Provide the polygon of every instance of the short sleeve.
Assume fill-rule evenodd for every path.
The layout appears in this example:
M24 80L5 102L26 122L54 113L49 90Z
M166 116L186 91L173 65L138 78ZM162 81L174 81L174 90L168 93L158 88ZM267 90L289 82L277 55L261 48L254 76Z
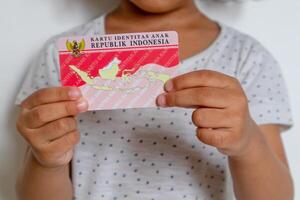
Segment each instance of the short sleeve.
M55 39L52 39L47 42L39 53L37 57L32 61L29 67L20 89L15 100L15 104L19 105L24 99L36 91L42 88L58 86L60 85L59 74L58 53L57 51Z
M292 117L289 99L287 90L284 79L282 75L281 70L278 63L273 57L260 43L255 41L251 47L247 56L247 58L243 64L240 69L240 74L239 78L245 91L248 98L249 103L249 107L252 118L260 125L265 124L277 124L281 125L285 128L289 128L292 124Z

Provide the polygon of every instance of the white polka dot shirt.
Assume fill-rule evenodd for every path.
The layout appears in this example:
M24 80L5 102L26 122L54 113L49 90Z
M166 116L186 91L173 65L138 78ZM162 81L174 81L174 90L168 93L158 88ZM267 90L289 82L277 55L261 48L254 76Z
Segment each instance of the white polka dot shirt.
M227 157L221 154L214 148L201 143L195 136L195 127L191 120L192 109L172 108L148 108L140 109L111 110L88 112L80 115L78 119L81 136L80 143L76 146L72 166L72 179L74 187L74 200L119 200L123 199L138 200L190 199L195 200L203 200L210 199L221 200L234 198L232 184L227 162ZM278 64L266 49L258 42L250 37L220 23L222 30L215 42L204 51L181 62L182 72L187 72L204 69L215 70L237 78L243 87L248 97L251 115L257 124L278 124L288 127L292 124L291 114L287 92ZM33 92L41 88L60 85L59 74L58 51L55 44L57 39L62 36L105 34L104 24L105 14L87 24L74 29L49 40L29 70L16 101L17 104Z

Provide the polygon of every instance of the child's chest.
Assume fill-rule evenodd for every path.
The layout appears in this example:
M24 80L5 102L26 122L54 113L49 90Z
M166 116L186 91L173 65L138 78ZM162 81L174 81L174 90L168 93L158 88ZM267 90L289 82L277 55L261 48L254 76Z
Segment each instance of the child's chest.
M190 200L196 196L209 197L212 191L221 199L224 194L218 191L225 191L226 163L226 158L215 149L200 142L195 135L195 127L191 120L192 109L174 109L170 108L166 109L149 108L147 109L136 109L90 112L80 116L78 120L81 134L81 142L76 146L73 162L73 181L76 186L76 194L80 196L84 194L88 190L96 196L101 196L105 192L115 194L123 193L125 191L137 196L134 196L138 199L143 199L137 191L143 191L146 196L156 195L178 197L176 193L169 193L174 190L183 191L190 194Z
M79 127L81 135L81 142L78 148L81 154L97 157L97 160L108 159L109 156L115 159L136 160L139 155L142 159L158 160L169 160L173 162L181 163L181 165L193 165L194 162L201 160L207 160L207 162L218 162L223 156L214 148L204 144L199 141L196 136L196 128L191 119L193 109L173 108L149 108L145 109L132 109L107 111L89 112L79 117Z
M194 135L196 128L192 122L191 117L193 109L173 108L146 108L140 109L131 109L100 111L89 112L79 117L79 127L83 135L90 135L89 132L97 137L110 137L114 138L120 136L121 139L126 137L131 138L143 138L147 141L147 138L158 139L168 137L173 137L176 139L185 138L184 134L188 134L189 136Z

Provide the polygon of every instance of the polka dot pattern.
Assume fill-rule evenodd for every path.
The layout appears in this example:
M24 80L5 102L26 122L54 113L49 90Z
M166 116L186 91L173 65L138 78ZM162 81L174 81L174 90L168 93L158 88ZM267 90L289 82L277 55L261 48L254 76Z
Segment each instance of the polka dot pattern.
M73 164L74 200L93 199L113 200L126 199L146 199L150 200L175 199L214 199L218 200L233 199L233 191L227 163L227 157L219 153L215 148L205 145L198 141L195 135L195 127L191 121L192 109L172 108L149 108L145 109L126 109L120 110L87 112L78 116L78 124L81 135L81 142L76 146ZM284 82L278 65L271 55L256 41L248 36L221 24L222 32L216 41L207 50L181 62L182 73L204 69L215 70L237 78L247 94L251 115L258 124L275 123L289 126L292 122L288 98ZM40 55L32 64L16 100L17 104L33 92L43 87L60 86L57 49L55 43L58 37L69 35L104 34L104 15L83 26L75 28L52 39L47 42Z

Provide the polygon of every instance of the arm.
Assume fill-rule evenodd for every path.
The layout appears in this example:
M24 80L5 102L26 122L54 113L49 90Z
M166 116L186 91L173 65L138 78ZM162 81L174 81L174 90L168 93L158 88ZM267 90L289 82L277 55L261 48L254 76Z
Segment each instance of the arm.
M87 110L87 102L83 99L79 89L67 87L61 88L48 88L37 91L22 102L20 115L17 124L18 131L25 138L29 145L28 151L26 153L24 164L17 181L17 191L18 199L23 200L72 200L72 184L69 176L70 162L73 156L73 149L75 145L79 140L79 135L75 118L76 115Z
M248 106L248 100L238 80L232 77L217 72L205 70L201 70L181 75L167 82L165 86L166 93L160 95L157 100L158 106L175 106L180 107L195 108L192 117L193 122L197 128L197 136L200 141L204 143L215 147L222 153L229 157L229 163L234 184L235 194L238 200L264 200L268 199L277 200L290 200L293 196L293 186L292 181L279 132L279 128L273 125L259 127L251 117Z
M47 168L42 166L35 158L32 153L30 149L27 152L24 163L24 165L21 170L17 182L17 189L18 199L23 200L38 200L42 199L47 200L72 200L72 186L71 181L69 175L69 165L65 165L60 167L54 168Z
M280 134L279 126L273 125L265 125L255 129L253 133L255 136L252 140L251 148L248 153L240 157L229 157L229 163L237 199L250 200L255 199L259 200L262 199L283 200L281 199L289 200L293 200L293 185L286 158Z

